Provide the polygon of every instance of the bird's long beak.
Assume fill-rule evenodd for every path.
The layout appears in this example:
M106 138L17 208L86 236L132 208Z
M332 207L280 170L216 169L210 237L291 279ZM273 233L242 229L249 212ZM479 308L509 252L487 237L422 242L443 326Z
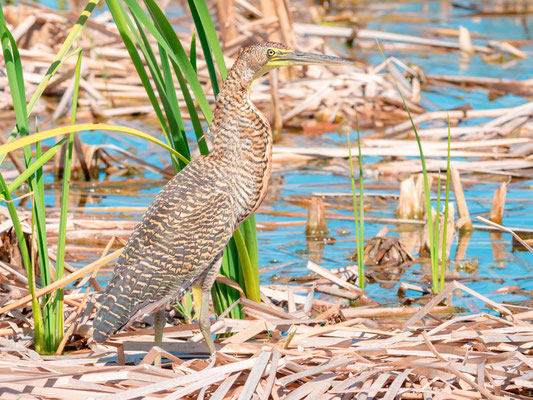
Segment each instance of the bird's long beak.
M336 57L318 54L302 52L297 50L286 50L277 54L269 61L267 65L272 68L287 66L300 65L355 65L354 61L347 59Z

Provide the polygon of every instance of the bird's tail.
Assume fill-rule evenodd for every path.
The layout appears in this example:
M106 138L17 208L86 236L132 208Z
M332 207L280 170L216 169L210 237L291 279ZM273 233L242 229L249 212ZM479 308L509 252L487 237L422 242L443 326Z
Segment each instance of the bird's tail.
M101 305L93 322L93 338L96 342L101 343L105 342L109 336L113 334L127 324L130 318L131 312L131 301L130 296L123 292L124 289L119 285L111 285L111 281L110 284L101 298Z

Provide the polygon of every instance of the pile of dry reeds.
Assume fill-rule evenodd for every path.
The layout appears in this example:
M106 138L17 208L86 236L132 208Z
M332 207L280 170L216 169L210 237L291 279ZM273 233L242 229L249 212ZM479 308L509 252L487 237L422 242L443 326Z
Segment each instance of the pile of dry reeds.
M279 286L262 288L263 304L240 299L248 320L232 320L222 316L211 325L214 333L227 334L216 340L218 353L212 363L205 357L206 349L196 324L166 326L163 349L152 346L152 330L138 330L117 335L107 346L92 346L92 350L82 349L60 357L39 355L27 348L26 333L21 331L17 342L0 337L0 398L111 399L154 398L177 399L181 398L298 399L304 398L345 399L357 398L452 399L526 399L533 387L533 310L522 307L510 307L496 303L456 282L452 282L423 308L414 307L386 309L373 307L345 308L327 300L314 298L312 287L293 288ZM483 301L488 311L466 316L450 316L451 307L438 306L457 290ZM163 369L151 365L158 354L166 358ZM412 315L406 322L399 317Z

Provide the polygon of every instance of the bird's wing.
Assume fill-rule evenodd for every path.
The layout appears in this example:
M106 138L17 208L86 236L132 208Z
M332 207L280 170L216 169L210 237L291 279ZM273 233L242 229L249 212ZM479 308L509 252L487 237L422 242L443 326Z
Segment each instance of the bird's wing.
M119 259L112 278L109 283L103 296L103 302L94 323L95 331L110 334L126 324L132 316L138 315L139 311L181 294L197 281L224 249L236 226L231 195L217 184L207 180L199 181L194 164L175 177L159 193L130 238L123 254Z

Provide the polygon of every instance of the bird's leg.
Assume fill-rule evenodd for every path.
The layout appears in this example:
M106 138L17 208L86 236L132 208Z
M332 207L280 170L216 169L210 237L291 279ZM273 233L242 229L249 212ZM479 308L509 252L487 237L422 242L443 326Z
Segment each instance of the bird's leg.
M216 352L210 328L210 317L209 319L210 312L209 308L210 300L210 289L208 290L202 290L202 297L200 315L199 320L199 324L200 330L205 340L210 353L210 354L214 354Z
M160 347L162 346L163 338L163 334L164 328L166 321L165 314L165 310L166 309L162 308L155 312L154 319L154 345ZM161 355L158 355L154 361L154 366L161 367Z
M207 274L204 279L201 286L202 290L202 297L199 321L200 330L207 344L209 352L213 356L216 351L210 328L211 327L210 323L209 312L210 296L211 290L221 265L222 261L222 253L215 260L212 265L208 270Z

